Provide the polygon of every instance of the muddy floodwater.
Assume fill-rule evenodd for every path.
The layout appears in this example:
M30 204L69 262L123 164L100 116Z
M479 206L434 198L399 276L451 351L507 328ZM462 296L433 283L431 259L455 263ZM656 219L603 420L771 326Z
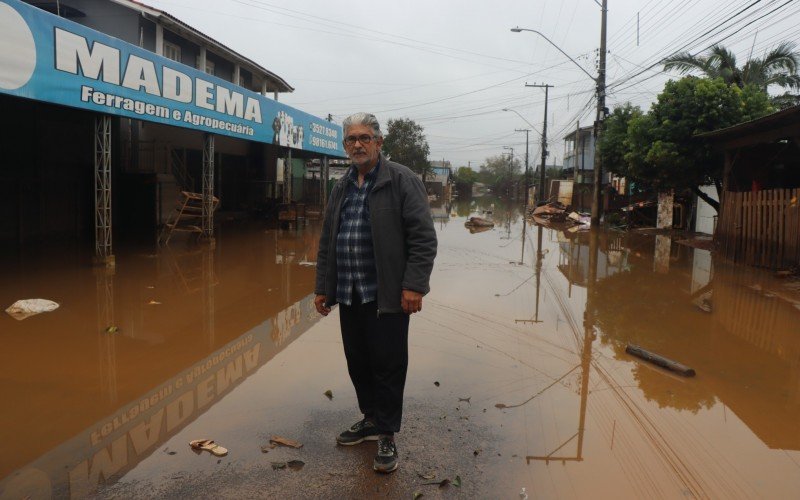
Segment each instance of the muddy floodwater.
M426 498L521 498L522 489L531 498L797 498L800 484L800 287L797 278L716 261L702 242L689 246L679 236L614 232L569 232L523 224L519 211L496 200L479 199L432 207L439 238L439 254L422 312L412 317L403 429L397 437L401 468L390 476L371 471L374 443L337 448L333 437L359 418L343 355L336 308L328 318L319 318L312 305L318 224L280 230L253 223L222 225L214 246L175 239L167 249L117 245L115 271L92 268L84 250L64 250L3 257L0 290L2 309L21 298L45 298L61 307L20 321L2 312L0 334L5 353L0 369L0 498L411 498L418 492ZM696 377L685 378L626 354L626 345L634 344L695 369ZM191 450L189 440L211 438L230 451L224 458ZM463 226L468 214L490 208L495 228L471 230ZM273 435L299 441L303 447L269 446Z

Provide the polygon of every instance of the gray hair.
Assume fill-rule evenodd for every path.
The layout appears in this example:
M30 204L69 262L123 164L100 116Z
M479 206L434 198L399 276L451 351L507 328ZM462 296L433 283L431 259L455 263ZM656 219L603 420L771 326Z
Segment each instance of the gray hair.
M363 125L372 128L373 134L377 137L383 137L378 120L373 113L358 112L349 116L343 120L342 125L343 132L346 136L348 128L354 125Z

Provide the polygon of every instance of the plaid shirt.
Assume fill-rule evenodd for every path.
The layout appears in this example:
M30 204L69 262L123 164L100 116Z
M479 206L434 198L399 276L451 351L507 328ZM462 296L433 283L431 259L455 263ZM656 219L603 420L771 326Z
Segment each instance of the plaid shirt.
M364 177L364 182L360 188L358 184L358 175L356 167L351 167L347 175L346 195L342 205L336 247L337 273L337 301L342 304L353 305L353 289L355 288L363 304L377 299L377 275L369 214L368 196L375 182L380 162Z

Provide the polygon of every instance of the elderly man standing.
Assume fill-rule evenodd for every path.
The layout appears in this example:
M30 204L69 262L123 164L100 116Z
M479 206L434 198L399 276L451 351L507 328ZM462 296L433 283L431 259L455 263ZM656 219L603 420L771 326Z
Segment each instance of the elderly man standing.
M376 116L366 113L356 113L343 121L344 147L352 164L347 174L333 187L326 210L317 259L315 307L323 315L327 315L334 304L340 304L340 326L349 375L354 386L363 418L335 438L340 445L354 445L366 441L378 441L378 449L373 465L374 470L389 473L398 467L398 454L393 435L400 430L404 387L408 363L408 331L410 315L422 310L422 298L429 290L429 281L437 248L437 239L423 183L409 168L389 160L380 153L383 137Z

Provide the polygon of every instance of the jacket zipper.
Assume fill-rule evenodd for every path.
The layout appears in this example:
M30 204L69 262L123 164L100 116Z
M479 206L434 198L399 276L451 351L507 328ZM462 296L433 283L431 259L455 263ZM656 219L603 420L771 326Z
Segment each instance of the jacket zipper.
M377 188L384 188L385 185L388 184L388 181L379 185L373 186L368 195L368 201L373 194ZM380 291L379 293L380 287L378 290L376 297L376 304L380 304ZM381 311L380 307L378 305L376 314L378 319L380 319ZM370 225L372 230L373 220L372 222L371 211L370 213ZM376 282L378 277L377 268L376 270ZM378 245L374 245L374 237L373 240L373 248ZM375 260L377 261L377 257Z

